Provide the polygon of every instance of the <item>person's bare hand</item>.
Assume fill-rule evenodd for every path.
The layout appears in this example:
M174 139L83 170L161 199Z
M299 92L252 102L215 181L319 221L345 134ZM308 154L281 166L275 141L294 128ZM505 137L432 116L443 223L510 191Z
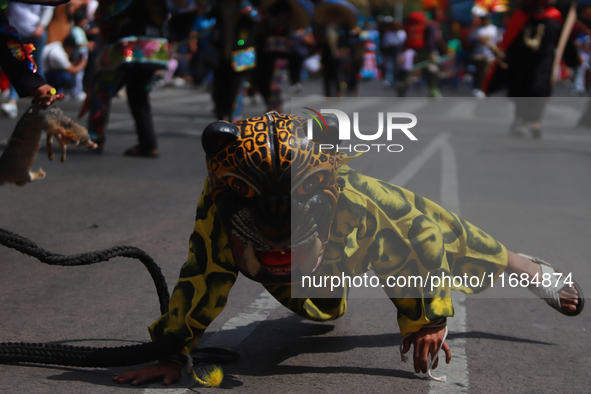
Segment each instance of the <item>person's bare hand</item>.
M44 26L40 25L38 25L35 30L34 29L33 36L34 38L38 38L42 36L44 34L45 28Z
M55 100L61 100L65 95L61 93L59 94L55 94L55 89L51 85L45 84L29 92L29 93L33 98L33 103L40 104L44 106L48 106L52 104Z
M171 385L179 380L181 376L182 365L177 362L169 361L162 361L156 364L146 367L140 370L131 370L121 374L113 378L113 381L121 384L130 383L133 385L137 385L156 379L161 379L165 386Z
M406 354L410 349L412 343L414 346L414 351L413 355L414 367L416 373L422 372L427 374L428 366L428 356L430 353L432 359L435 357L441 343L445 334L445 327L424 327L419 331L405 338L402 353ZM446 355L446 363L449 364L451 360L451 352L447 342L444 342L442 348ZM438 359L433 363L432 370L437 367L439 359Z

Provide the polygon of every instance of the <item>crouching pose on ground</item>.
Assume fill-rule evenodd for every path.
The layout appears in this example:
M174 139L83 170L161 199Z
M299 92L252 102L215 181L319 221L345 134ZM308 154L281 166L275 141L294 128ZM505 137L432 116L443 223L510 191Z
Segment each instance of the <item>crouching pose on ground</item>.
M315 321L325 321L340 318L346 312L348 288L341 288L339 298L291 298L292 275L347 275L351 277L373 270L384 284L390 276L438 276L489 275L494 280L504 271L532 277L555 270L540 260L513 253L479 229L438 205L405 189L360 174L344 164L349 160L336 152L318 149L320 143L336 143L326 140L337 134L336 120L329 118L328 133L316 133L322 141L306 139L307 118L269 112L265 116L241 120L235 123L215 122L206 128L202 137L208 168L208 176L197 209L194 231L190 239L190 250L171 298L169 312L159 318L150 328L152 339L158 341L181 337L185 345L182 353L189 354L210 323L222 310L239 272L260 283L282 304L299 315ZM441 347L449 364L452 354L445 341L446 319L454 314L450 293L451 289L475 294L490 286L490 281L478 287L437 287L432 291L418 287L383 287L398 310L398 322L403 338L403 354L414 345L414 368L417 373L429 371L428 354L436 361L435 355ZM557 286L531 288L551 306L566 315L576 315L582 312L584 299L579 286L562 283ZM158 377L167 385L180 379L184 358L180 355L140 370L129 371L114 378L115 382L139 384Z

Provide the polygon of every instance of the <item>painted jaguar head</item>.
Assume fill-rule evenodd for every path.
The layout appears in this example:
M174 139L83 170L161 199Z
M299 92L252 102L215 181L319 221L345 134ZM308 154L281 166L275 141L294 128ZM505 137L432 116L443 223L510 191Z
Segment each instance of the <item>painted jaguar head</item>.
M320 143L337 145L331 139L337 128L336 119L327 118L329 131L316 132L314 141L307 138L308 118L269 112L264 116L245 119L234 123L219 121L208 126L203 133L202 141L206 156L210 189L220 218L229 238L235 262L240 270L249 278L262 283L291 283L291 274L309 275L318 268L323 258L339 193L338 167L340 163L335 150L320 149Z

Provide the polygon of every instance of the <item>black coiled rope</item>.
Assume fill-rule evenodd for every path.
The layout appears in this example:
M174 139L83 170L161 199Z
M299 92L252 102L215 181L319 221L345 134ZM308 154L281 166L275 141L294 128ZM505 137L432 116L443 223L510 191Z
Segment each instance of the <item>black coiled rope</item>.
M0 343L0 363L10 363L14 362L29 363L51 364L82 367L113 367L135 365L169 357L180 352L184 344L182 340L176 339L168 339L166 341L121 347L99 348L37 343ZM160 268L149 255L139 248L126 246L118 246L103 250L73 255L61 255L46 251L30 240L10 231L0 228L0 244L36 258L42 262L50 265L73 266L88 265L106 261L116 257L122 257L139 259L148 270L155 284L162 314L168 311L169 296L167 284Z
M179 353L182 347L182 342L170 339L165 341L118 347L105 347L101 348L38 343L0 343L0 363L21 363L50 364L79 367L98 368L129 366L167 358Z
M125 246L116 246L108 249L72 255L62 255L46 251L30 240L10 231L0 228L0 244L13 249L17 250L22 253L36 258L40 261L49 265L72 266L90 265L95 263L104 262L116 257L122 257L138 259L142 262L149 272L154 282L158 296L161 314L168 312L169 296L168 288L164 277L159 266L154 261L147 253L137 247Z

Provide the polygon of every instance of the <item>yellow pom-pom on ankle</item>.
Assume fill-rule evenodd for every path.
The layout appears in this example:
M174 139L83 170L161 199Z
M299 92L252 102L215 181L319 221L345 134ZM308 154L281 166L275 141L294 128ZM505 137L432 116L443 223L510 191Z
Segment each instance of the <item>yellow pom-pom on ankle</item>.
M203 375L202 379L198 377L195 371L191 369L190 373L193 379L205 386L210 387L218 387L221 383L223 379L223 372L220 366L214 366Z

